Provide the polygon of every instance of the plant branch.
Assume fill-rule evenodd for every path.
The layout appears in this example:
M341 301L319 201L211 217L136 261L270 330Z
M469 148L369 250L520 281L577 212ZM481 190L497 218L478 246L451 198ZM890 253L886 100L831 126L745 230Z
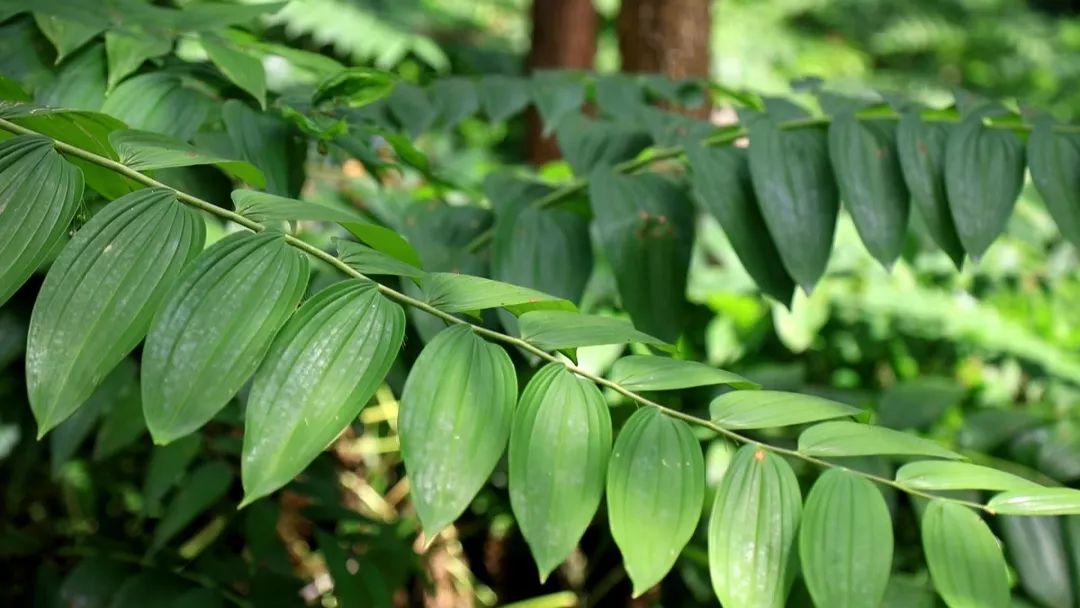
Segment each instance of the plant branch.
M708 429L735 442L754 446L759 449L794 458L824 468L839 468L872 481L918 497L950 501L992 514L993 510L985 505L971 501L939 496L907 486L895 480L853 469L787 448L762 442L718 425L711 421L664 406L624 387L620 384L594 374L536 346L528 341L471 323L380 283L372 281L382 295L394 301L423 311L452 324L468 325L477 335L521 349L549 362L563 365L571 372L598 385L609 389L638 404L657 408L668 416ZM267 229L264 225L190 194L175 189L121 163L55 139L1 118L0 129L17 134L29 134L47 137L58 151L108 169L150 187L169 189L175 193L179 201L240 225L257 233ZM292 246L336 268L347 276L371 281L369 277L357 271L335 256L290 235L284 237ZM725 134L723 140L729 143L742 136L743 132L740 128ZM671 158L682 154L683 148L664 148L665 158ZM573 187L579 190L586 187L575 182L555 192L568 191ZM632 161L631 171L649 164L643 161Z

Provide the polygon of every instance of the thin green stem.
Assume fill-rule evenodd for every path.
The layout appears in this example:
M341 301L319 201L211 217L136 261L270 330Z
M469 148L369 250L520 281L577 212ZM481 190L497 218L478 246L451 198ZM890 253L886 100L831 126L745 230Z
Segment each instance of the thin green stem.
M592 373L577 366L558 355L550 353L525 340L471 323L380 283L375 282L380 293L395 302L421 310L451 324L468 325L477 335L518 348L546 361L563 365L571 372L600 386L605 387L640 405L655 407L667 415L710 430L735 442L755 446L759 449L794 458L824 468L839 468L872 481L918 497L950 501L990 513L994 512L986 506L975 502L938 496L909 487L895 480L848 468L795 450L759 441L718 425L711 421L667 407L626 388L620 384ZM50 138L58 151L106 168L147 186L172 190L180 201L256 232L266 230L265 226L248 218L166 185L123 164L60 141ZM298 249L354 278L371 280L335 256L288 234L285 241ZM48 137L4 119L0 119L0 129L19 134L30 134ZM729 142L741 136L741 130L728 133L724 139ZM672 148L663 150L671 158L681 153Z

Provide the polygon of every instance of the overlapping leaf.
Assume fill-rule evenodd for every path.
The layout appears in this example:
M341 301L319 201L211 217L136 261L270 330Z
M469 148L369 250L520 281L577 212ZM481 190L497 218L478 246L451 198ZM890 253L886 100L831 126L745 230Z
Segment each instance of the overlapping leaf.
M1059 132L1049 120L1037 123L1027 142L1027 158L1032 179L1063 236L1075 245L1080 246L1080 134Z
M574 375L561 364L551 363L540 370L526 386L515 414L509 447L509 486L512 509L522 532L530 548L543 581L569 555L580 539L596 511L603 493L612 439L611 419L606 402L595 385Z
M1016 569L1020 583L1026 594L1044 606L1075 606L1072 586L1068 553L1063 532L1061 518L1052 517L1004 516L998 518L1000 531L1010 562Z
M935 587L950 608L1005 608L1010 605L1007 567L1000 546L985 522L971 509L957 504L934 499L925 510L922 521L922 540L927 562Z
M910 112L903 115L897 127L896 145L905 182L910 192L914 205L918 210L933 239L958 267L962 263L964 250L956 230L946 193L945 176L945 153L951 127L949 123L923 121L917 113Z
M308 261L300 252L286 244L280 233L237 233L217 242L193 261L154 319L143 350L142 384L143 408L151 433L156 443L167 443L201 427L232 399L257 368L277 331L294 311L307 286Z
M638 596L660 581L673 566L682 549L689 541L701 516L705 484L705 466L700 446L687 423L664 416L657 408L648 407L637 410L624 425L613 447L607 475L608 515L612 534L621 552L626 569L633 584L633 595Z
M281 487L298 474L345 428L353 421L378 387L396 356L403 337L405 318L401 308L382 297L373 283L357 279L339 282L316 294L291 317L275 338L265 359L256 373L246 409L242 465L242 477L246 504Z
M222 158L199 149L186 143L162 134L135 130L125 130L109 133L109 140L117 153L121 162L131 168L140 171L148 171L158 169L212 164L229 174L256 187L264 187L266 178L259 169L247 162Z
M480 101L485 113L492 122L502 122L520 112L530 102L529 85L527 79L501 75L486 75L479 81L478 90Z
M135 72L146 61L168 53L172 46L172 39L158 34L152 35L137 28L109 29L105 35L105 46L108 65L107 89L111 91L126 77Z
M26 134L0 143L0 306L32 275L63 237L82 198L83 183L81 174L76 168L64 161L52 147L50 139Z
M248 93L258 101L261 108L266 109L266 75L261 61L257 58L217 40L203 36L200 41L209 58L221 71L228 79L241 89Z
M266 175L268 192L275 195L294 197L298 195L303 181L304 164L307 154L307 142L300 138L296 129L283 120L273 115L259 112L236 100L227 100L222 107L222 117L231 145L233 154L252 163Z
M509 437L517 391L516 375L510 358L501 347L485 342L463 324L442 331L427 345L415 362L402 394L399 427L402 454L418 514L429 542L462 513L488 478L504 452Z
M108 372L141 341L159 304L178 279L183 265L202 249L205 232L204 220L177 202L174 191L147 188L114 201L94 217L76 234L51 267L35 304L28 337L26 368L29 398L42 435L67 417L89 396Z
M166 508L163 516L156 526L151 544L151 551L160 549L204 511L219 501L226 493L233 480L233 472L225 462L215 461L203 465L194 471L181 487Z
M422 284L428 303L441 310L452 313L473 312L493 308L504 308L517 316L535 310L557 310L576 311L576 307L569 301L531 289L480 277L453 273L429 273L424 277Z
M185 141L189 139L197 132L208 115L212 105L211 100L201 93L183 85L177 76L161 73L149 73L133 77L120 83L106 98L102 111L121 120L132 128L164 134Z

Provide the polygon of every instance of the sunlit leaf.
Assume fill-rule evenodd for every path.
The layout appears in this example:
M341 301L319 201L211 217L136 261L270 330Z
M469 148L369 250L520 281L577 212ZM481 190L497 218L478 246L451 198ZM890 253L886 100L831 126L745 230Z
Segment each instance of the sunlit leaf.
M630 390L675 390L701 386L720 385L727 385L737 389L757 389L761 386L738 375L700 362L647 355L630 355L622 357L615 361L608 375L609 379Z
M752 429L785 426L858 415L862 410L830 400L803 394L763 390L761 391L736 391L727 393L716 398L710 403L710 417L713 422L723 427L731 429Z
M1027 515L1080 515L1080 490L1069 488L1026 488L1006 492L996 495L987 503L988 508L998 514Z
M858 456L873 455L918 455L949 459L962 459L963 457L933 441L910 434L872 425L843 421L835 421L818 424L804 431L799 438L799 451L807 455L822 457Z
M1041 487L1040 485L1015 475L992 468L963 462L919 461L904 465L896 472L896 481L910 488L936 491L969 489L1002 491L1013 490L1021 490Z
M594 345L639 343L667 347L666 343L659 339L634 329L632 324L624 320L594 315L587 315L575 312L554 310L529 311L519 317L519 327L522 338L545 350L555 350Z

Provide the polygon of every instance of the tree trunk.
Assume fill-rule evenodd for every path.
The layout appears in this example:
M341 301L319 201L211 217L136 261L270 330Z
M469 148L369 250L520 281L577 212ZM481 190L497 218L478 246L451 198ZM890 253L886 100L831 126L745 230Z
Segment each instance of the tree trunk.
M710 74L710 35L711 25L710 8L711 0L623 0L617 24L619 47L624 72L660 73L676 79L687 78L708 78ZM701 117L707 117L709 110L707 106L692 113Z
M598 17L590 0L534 0L532 8L532 42L528 62L529 70L546 69L570 69L593 70L597 41ZM527 116L529 133L528 142L528 155L531 162L538 165L560 157L560 153L553 137L543 137L540 119L534 109L530 109Z

